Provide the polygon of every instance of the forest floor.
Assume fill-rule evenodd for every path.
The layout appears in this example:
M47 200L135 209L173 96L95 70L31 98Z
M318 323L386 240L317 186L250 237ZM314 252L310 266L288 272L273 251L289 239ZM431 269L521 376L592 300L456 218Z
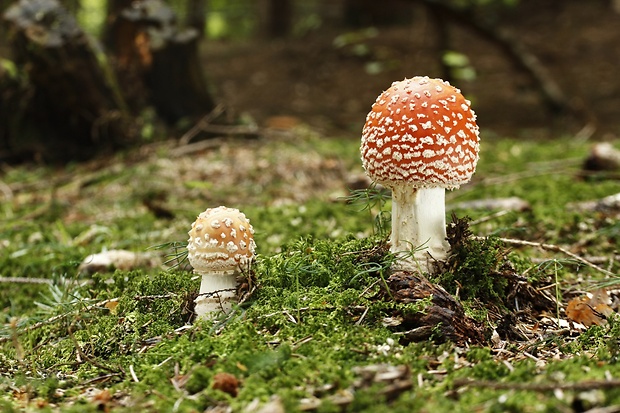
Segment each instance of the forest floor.
M583 174L582 167L591 150L590 134L574 136L585 125L580 119L549 120L532 88L486 44L471 45L469 34L458 31L463 50L485 50L489 53L471 58L479 76L461 87L474 100L482 128L481 160L471 183L447 195L448 213L470 218L471 237L463 237L457 259L430 281L451 293L458 315L476 327L447 341L448 328L440 323L418 330L415 323L438 310L432 296L406 301L411 292L389 288L393 258L385 249L390 205L388 193L368 190L359 158L359 132L370 103L394 79L438 71L425 23L404 40L400 29L357 34L344 46L335 48L333 34L276 43L257 51L254 44L208 44L205 50L208 70L219 98L260 125L253 136L230 136L205 140L155 142L108 158L62 167L39 165L2 166L0 190L0 411L55 412L139 411L218 412L457 412L490 411L608 412L620 410L620 307L618 203L600 204L599 200L618 193L617 173ZM541 45L535 38L556 35L545 23L551 14L513 23L531 30L523 35L569 93L593 104L597 115L596 137L608 139L618 134L618 80L613 76L618 65L617 15L605 12L601 1L581 12L589 24L576 21L581 9L572 1L563 3L556 15L565 36ZM200 282L182 260L190 224L204 209L222 204L241 209L252 221L259 253L250 273L244 274L243 301L231 314L211 321L195 321L192 307ZM128 250L141 258L129 264L93 267L86 256L110 250ZM587 55L585 62L575 60L577 52ZM587 71L588 60L599 63Z
M538 142L495 138L485 144L474 182L448 195L448 209L459 217L469 216L475 238L464 239L458 259L432 280L451 293L459 319L418 329L420 318L438 311L430 295L406 301L394 297L412 296L406 289L388 290L386 282L395 282L389 268L394 259L385 248L389 200L385 192L349 191L361 173L358 139L326 138L304 125L252 139L236 137L191 143L159 142L109 159L62 168L26 165L5 169L2 180L0 235L0 315L4 321L0 328L0 411L67 412L197 411L242 412L354 411L359 412L582 411L620 405L620 339L617 242L620 238L617 206L596 208L598 200L618 192L613 174L581 177L581 167L591 145L577 138ZM192 307L200 282L182 260L190 223L204 208L223 204L240 208L252 220L259 254L243 290L244 302L230 315L214 322L194 321ZM96 266L87 255L119 249L134 252L139 259ZM462 317L475 327L448 340L451 322L460 327ZM580 310L568 317L570 302Z

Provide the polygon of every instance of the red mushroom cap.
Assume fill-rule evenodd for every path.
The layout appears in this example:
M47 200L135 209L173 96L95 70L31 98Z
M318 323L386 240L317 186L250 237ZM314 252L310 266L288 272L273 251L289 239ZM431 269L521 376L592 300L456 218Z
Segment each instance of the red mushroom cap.
M362 133L361 149L363 166L367 173L372 179L389 187L400 184L405 181L417 187L443 187L449 189L456 188L469 181L475 170L479 155L479 129L476 123L476 116L470 107L470 102L463 97L459 90L441 79L431 79L427 77L415 77L394 83L378 97L367 117Z

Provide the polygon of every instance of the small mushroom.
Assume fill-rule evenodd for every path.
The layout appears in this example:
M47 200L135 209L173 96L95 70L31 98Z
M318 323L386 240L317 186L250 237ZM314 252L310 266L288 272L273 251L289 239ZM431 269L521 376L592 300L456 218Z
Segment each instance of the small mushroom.
M370 178L392 190L392 217L391 252L414 251L413 258L422 271L429 271L429 259L445 260L449 247L446 238L445 205L445 189L454 189L469 181L475 170L479 155L479 129L469 101L465 99L458 89L443 80L424 77L415 77L394 83L378 97L367 117L362 133L361 150L363 167ZM405 258L400 264L407 267L416 264Z
M196 274L202 276L200 294L195 301L195 311L198 319L219 312L229 313L237 297L236 290L237 286L236 278L242 268L248 268L253 258L256 247L253 237L254 231L245 215L236 209L221 206L216 208L210 208L200 214L197 218L188 234L188 259Z

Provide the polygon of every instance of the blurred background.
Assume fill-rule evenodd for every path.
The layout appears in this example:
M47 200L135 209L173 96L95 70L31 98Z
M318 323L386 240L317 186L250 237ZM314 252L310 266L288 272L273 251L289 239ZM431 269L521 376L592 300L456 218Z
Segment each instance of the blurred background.
M366 115L375 98L394 81L418 75L444 78L458 87L471 100L486 139L495 135L531 139L544 139L569 134L600 140L614 140L620 133L620 8L618 0L211 0L21 0L17 2L1 0L0 7L3 16L0 28L0 160L75 160L158 139L187 137L200 123L230 127L287 129L305 124L325 135L358 137ZM219 130L202 127L202 138Z

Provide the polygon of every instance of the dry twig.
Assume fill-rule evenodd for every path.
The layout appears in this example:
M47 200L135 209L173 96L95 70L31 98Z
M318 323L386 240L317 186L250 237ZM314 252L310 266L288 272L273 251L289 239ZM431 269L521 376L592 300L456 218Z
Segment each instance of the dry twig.
M77 308L41 321L23 328L17 332L20 334L34 330L66 318L72 314L88 312L94 309L106 307L107 304L118 302L120 298L112 298L106 300L100 301L82 308ZM133 297L137 300L170 298L177 295L173 293L168 294L145 296L139 296ZM11 337L0 337L0 344L11 340Z
M612 272L607 270L571 252L564 248L557 245L515 239L505 238L499 238L499 240L507 244L521 246L537 247L547 251L558 252L564 254L573 259L583 264L600 272L609 276L617 276ZM483 237L475 237L478 239L483 239Z
M31 284L50 284L53 282L51 279L43 278L18 277L17 277L0 277L0 283L17 283L22 284L22 283L26 284L30 283Z
M107 304L118 301L118 298L111 298L113 299L104 300L90 305L80 309L75 309L71 311L61 314L52 317L45 320L40 321L24 328L19 331L20 334L34 330L63 319L67 317L72 314L79 312L86 312L91 310L95 308L99 308L103 307ZM10 340L10 337L0 337L0 344Z
M223 104L219 104L209 113L202 118L188 131L179 139L179 144L184 145L188 144L192 139L202 131L203 131L205 126L209 125L212 120L216 118L223 113L225 109Z
M569 383L512 383L491 381L464 379L458 379L453 382L454 388L467 387L465 386L487 388L497 390L508 390L527 391L546 392L558 390L569 391L584 391L595 390L614 389L620 387L620 380L597 380Z

